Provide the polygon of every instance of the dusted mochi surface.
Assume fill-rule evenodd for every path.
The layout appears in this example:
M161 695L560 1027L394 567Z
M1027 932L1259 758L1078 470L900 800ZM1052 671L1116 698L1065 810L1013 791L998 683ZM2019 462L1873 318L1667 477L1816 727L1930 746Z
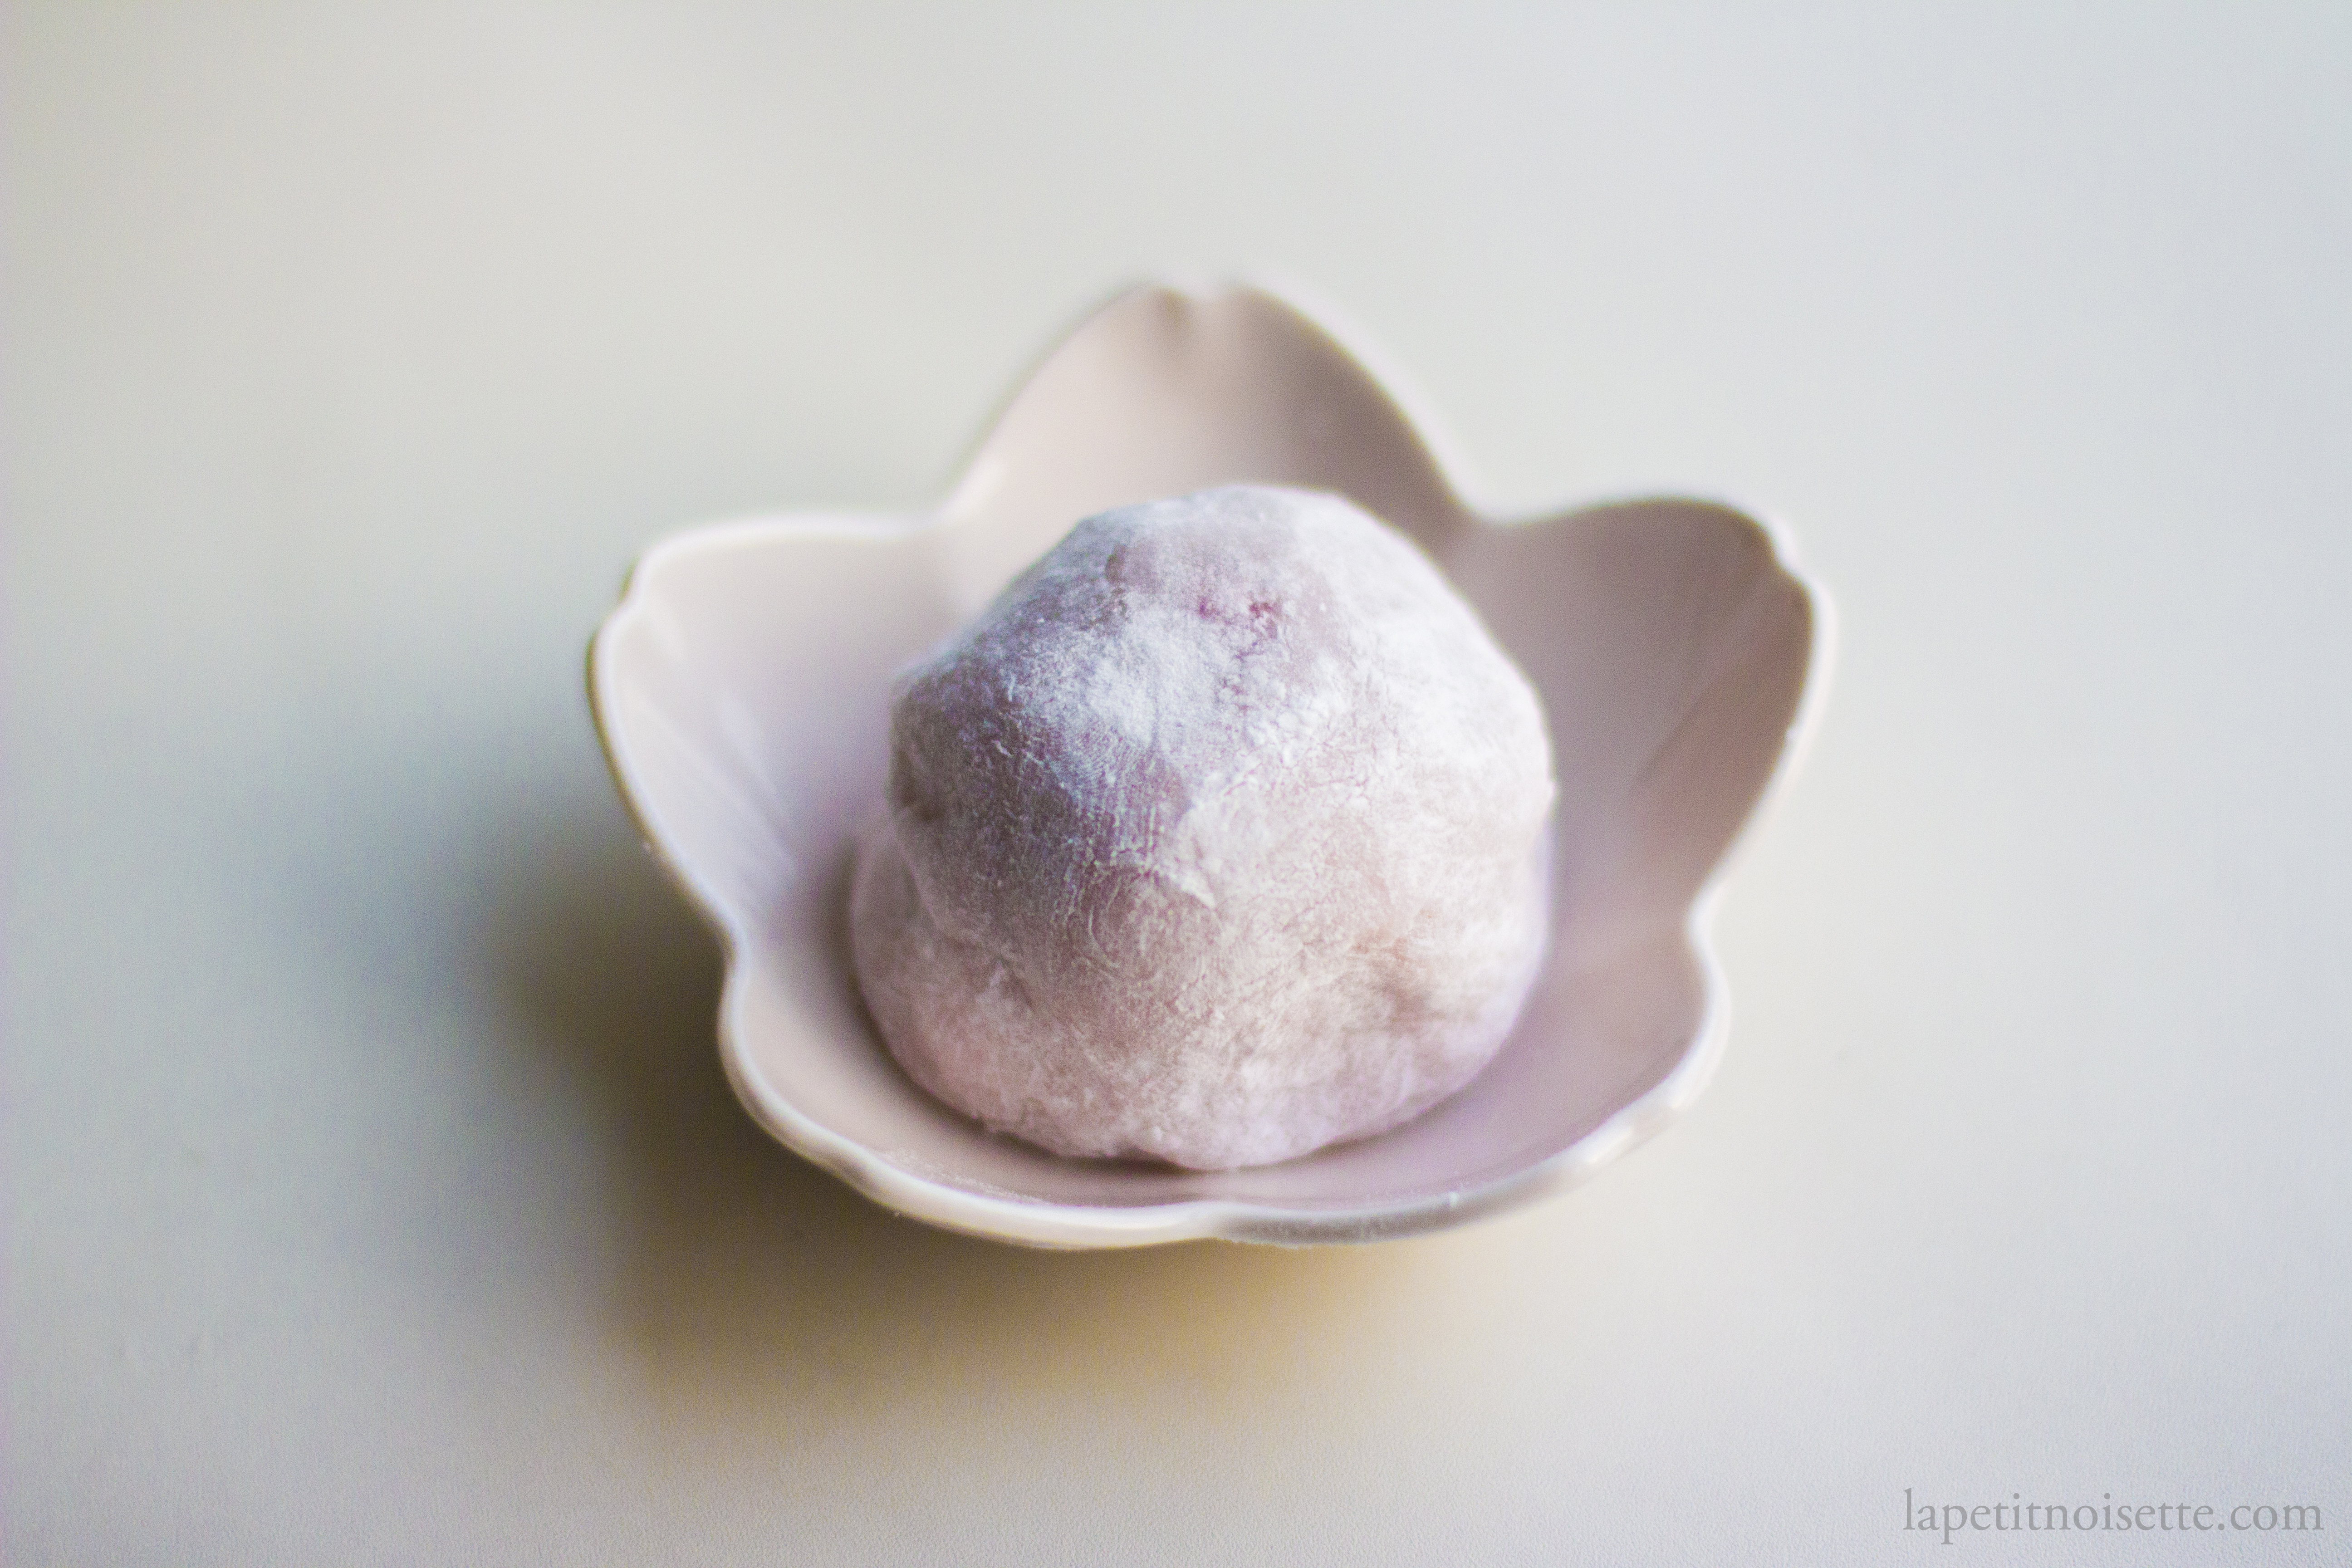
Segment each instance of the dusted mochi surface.
M1063 1155L1150 1158L1203 1170L1273 1163L1401 1123L1466 1084L1500 1047L1533 981L1546 939L1551 755L1537 696L1470 610L1416 547L1351 503L1322 493L1243 485L1122 508L1082 521L950 644L902 679L892 713L887 808L862 836L851 906L859 987L893 1055L923 1089L989 1126Z

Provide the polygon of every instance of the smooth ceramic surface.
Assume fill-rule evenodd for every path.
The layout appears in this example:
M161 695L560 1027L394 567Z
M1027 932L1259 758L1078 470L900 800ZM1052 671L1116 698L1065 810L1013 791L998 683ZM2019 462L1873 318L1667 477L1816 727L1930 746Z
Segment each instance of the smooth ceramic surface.
M1045 1247L1129 1246L1212 1237L1291 1244L1380 1238L1453 1225L1572 1184L1688 1106L1711 1074L1727 1034L1726 986L1706 945L1706 915L1719 864L1776 777L1785 777L1823 689L1827 607L1768 526L1728 507L1690 500L1645 500L1498 524L1472 511L1394 398L1329 331L1266 290L1148 288L1120 297L1081 325L1023 385L936 514L902 518L803 514L706 528L667 540L645 555L590 652L591 695L613 770L648 842L724 940L730 960L718 1033L730 1079L750 1111L775 1136L896 1210L956 1230ZM1416 538L1471 600L1543 694L1560 784L1555 943L1524 1016L1498 1058L1469 1089L1404 1128L1276 1166L1212 1173L1057 1158L988 1133L930 1100L897 1069L864 1016L848 964L845 905L852 831L884 783L889 683L897 671L971 616L1078 518L1117 504L1237 480L1319 487L1345 493Z

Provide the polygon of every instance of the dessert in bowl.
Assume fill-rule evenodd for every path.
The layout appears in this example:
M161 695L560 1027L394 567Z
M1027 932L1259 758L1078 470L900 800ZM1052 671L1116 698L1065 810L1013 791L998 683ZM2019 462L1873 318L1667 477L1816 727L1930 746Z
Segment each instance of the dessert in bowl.
M614 773L646 839L728 950L718 1035L730 1078L751 1114L783 1142L898 1212L969 1233L1055 1247L1133 1245L1210 1237L1287 1243L1374 1239L1455 1223L1570 1185L1671 1119L1710 1076L1727 1029L1725 986L1705 940L1720 862L1771 785L1786 774L1822 692L1825 609L1771 528L1725 505L1680 499L1628 501L1507 524L1474 513L1394 398L1328 331L1266 290L1145 289L1123 295L1088 320L1031 374L936 512L909 517L803 514L713 526L665 540L643 557L590 651L591 697ZM1540 698L1556 784L1549 894L1549 941L1524 1003L1491 1062L1453 1096L1387 1130L1275 1163L1200 1171L1151 1161L1071 1158L988 1130L919 1089L887 1051L858 989L848 930L855 845L884 795L895 685L1083 519L1139 502L1242 483L1342 496L1408 537L1471 605Z
M1407 1121L1472 1079L1507 1037L1549 942L1548 822L1555 790L1539 698L1438 571L1411 543L1339 496L1241 484L1114 510L1083 522L897 688L887 809L863 835L850 914L860 992L891 1053L920 1085L985 1124L1063 1155L1149 1159L1204 1171L1278 1163Z

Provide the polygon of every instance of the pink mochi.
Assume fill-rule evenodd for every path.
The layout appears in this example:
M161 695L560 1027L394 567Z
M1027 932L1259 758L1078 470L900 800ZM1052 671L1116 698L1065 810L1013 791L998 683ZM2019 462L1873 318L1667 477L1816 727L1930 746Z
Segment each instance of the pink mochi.
M1496 1053L1525 1002L1548 937L1549 824L1556 786L1538 699L1470 609L1413 544L1344 499L1299 489L1236 486L1118 509L1084 521L943 649L903 677L893 705L887 807L861 839L851 908L857 983L891 1053L925 1090L984 1124L1058 1154L1154 1160L1204 1170L1275 1163L1396 1126L1458 1090Z

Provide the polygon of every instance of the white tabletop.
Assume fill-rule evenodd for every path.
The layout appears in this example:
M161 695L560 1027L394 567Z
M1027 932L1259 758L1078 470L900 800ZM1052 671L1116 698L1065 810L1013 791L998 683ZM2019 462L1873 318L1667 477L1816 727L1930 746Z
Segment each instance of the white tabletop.
M128 7L14 5L0 43L0 511L6 527L5 1557L17 1563L2338 1562L2352 1524L2352 12L2330 6L1689 12L1349 6ZM1243 269L1305 279L1409 370L1507 508L1663 489L1727 496L1786 520L1840 610L1837 685L1807 769L1749 845L1719 921L1735 1018L1722 1073L1691 1116L1578 1192L1484 1226L1360 1249L1030 1254L897 1221L763 1138L730 1099L713 1054L714 951L639 851L602 768L582 697L581 650L635 552L675 527L761 508L920 505L1034 352L1110 288L1145 274ZM2051 1531L2053 1504L2179 1520L2191 1530ZM2289 1505L2322 1510L2322 1531L2228 1528ZM1948 1553L1905 1504L1963 1520Z

